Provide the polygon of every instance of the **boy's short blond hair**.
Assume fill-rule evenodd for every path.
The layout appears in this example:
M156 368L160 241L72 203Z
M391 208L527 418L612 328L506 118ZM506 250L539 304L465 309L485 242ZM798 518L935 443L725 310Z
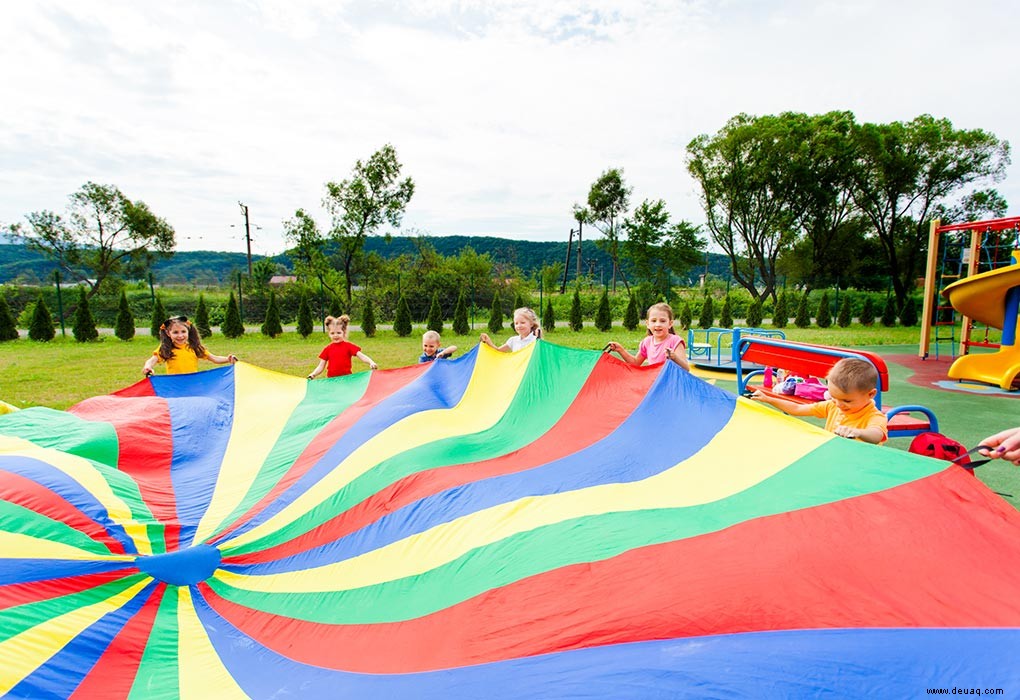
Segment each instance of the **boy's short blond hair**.
M422 336L422 342L429 341L439 342L442 339L439 333L433 330L429 330L424 332Z
M845 358L838 361L830 370L826 377L828 382L835 385L844 392L866 392L877 388L879 376L875 366L869 361L857 358Z

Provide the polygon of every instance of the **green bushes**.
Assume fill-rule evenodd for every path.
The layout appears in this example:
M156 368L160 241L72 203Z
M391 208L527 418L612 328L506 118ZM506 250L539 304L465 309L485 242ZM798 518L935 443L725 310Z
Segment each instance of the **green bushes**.
M410 335L412 331L412 321L410 311L405 297L401 296L398 301L393 327L399 337L406 337Z
M221 326L221 331L224 336L231 339L241 337L245 332L238 307L233 292L231 292L227 304L225 317Z
M457 303L454 312L452 326L453 332L458 335L467 335L470 330L467 306L463 289L458 296Z
M603 294L601 298L595 318L595 327L599 330L605 332L609 331L612 326L612 318L611 314L608 294L608 290L604 290Z
M79 287L79 299L74 314L73 335L78 342L88 342L98 339L99 335L93 318L88 305L88 298L84 287Z
M36 341L45 342L51 340L55 337L55 332L53 319L41 294L34 306L31 322L29 329L29 338Z
M4 295L0 292L0 341L7 341L19 339L19 333L17 329L14 317Z

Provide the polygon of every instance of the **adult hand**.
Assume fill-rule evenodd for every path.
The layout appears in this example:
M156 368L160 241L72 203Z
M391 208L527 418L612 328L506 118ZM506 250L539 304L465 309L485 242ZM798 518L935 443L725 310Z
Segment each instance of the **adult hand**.
M979 450L980 454L992 459L1001 458L1020 466L1020 427L1005 430L988 437L981 441L980 447L987 448Z

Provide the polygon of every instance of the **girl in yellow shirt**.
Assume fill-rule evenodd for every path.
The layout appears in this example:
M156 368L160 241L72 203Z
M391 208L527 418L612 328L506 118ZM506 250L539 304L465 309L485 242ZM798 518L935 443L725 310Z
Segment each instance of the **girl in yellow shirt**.
M234 355L221 356L210 353L202 344L198 331L185 316L176 316L168 319L159 327L160 345L143 365L143 374L147 377L152 375L156 364L165 362L168 374L194 373L198 371L198 359L206 359L216 364L235 363L238 358Z

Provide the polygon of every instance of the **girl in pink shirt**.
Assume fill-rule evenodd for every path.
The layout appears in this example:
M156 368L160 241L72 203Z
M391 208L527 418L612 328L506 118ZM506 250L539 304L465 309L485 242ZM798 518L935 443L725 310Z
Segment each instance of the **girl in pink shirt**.
M648 308L646 319L648 335L641 341L636 355L631 355L619 342L611 341L607 346L608 350L619 354L624 361L632 365L639 366L645 363L654 364L663 363L668 358L689 372L690 368L686 355L686 344L673 330L673 311L667 303L657 303Z

